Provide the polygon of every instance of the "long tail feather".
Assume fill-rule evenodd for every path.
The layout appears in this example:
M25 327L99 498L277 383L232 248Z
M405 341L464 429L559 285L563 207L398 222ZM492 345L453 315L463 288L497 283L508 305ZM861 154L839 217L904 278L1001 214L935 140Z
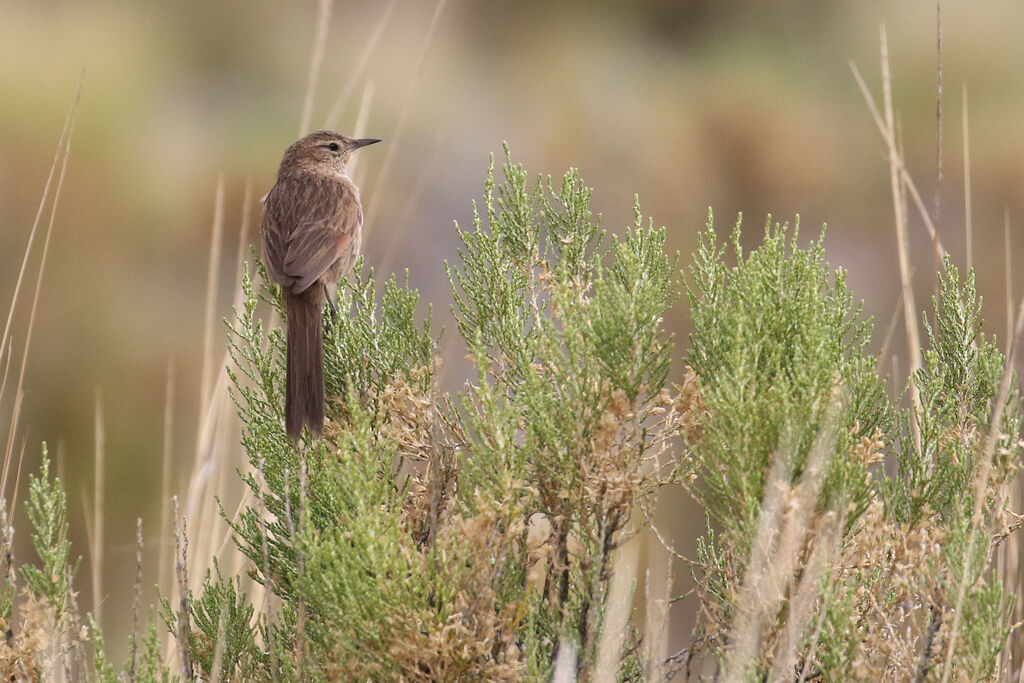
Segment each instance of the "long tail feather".
M304 424L317 436L321 434L325 413L322 324L322 288L315 285L298 294L285 291L286 312L288 316L287 327L287 375L285 412L287 434L294 439L299 438Z

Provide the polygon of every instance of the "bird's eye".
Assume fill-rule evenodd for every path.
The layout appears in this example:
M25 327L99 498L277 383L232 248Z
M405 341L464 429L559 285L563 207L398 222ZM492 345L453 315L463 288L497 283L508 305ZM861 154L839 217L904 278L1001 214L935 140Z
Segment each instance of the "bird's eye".
M331 143L327 145L328 149L333 152L336 152L340 150L339 145L335 142L331 142Z

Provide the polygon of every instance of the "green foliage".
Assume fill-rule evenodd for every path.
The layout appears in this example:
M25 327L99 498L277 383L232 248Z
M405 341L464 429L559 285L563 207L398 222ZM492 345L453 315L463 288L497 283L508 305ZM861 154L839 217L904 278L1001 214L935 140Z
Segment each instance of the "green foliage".
M336 523L321 526L310 514L302 526L303 533L296 541L305 559L305 571L297 577L299 593L307 600L308 607L317 617L310 625L310 637L326 654L339 647L345 650L344 656L379 661L380 673L386 677L396 675L396 669L387 651L389 621L379 618L400 603L411 609L426 602L434 583L409 562L417 554L400 525L401 499L382 467L394 457L394 449L376 448L370 413L357 409L340 440L334 462L326 466L329 479L316 488L333 492L340 508ZM449 596L438 596L440 604L447 605Z
M163 664L162 649L156 623L156 610L151 610L149 622L143 642L144 647L137 663L137 680L141 683L169 683L177 678L171 676L168 667Z
M922 370L914 376L923 408L909 417L889 400L867 349L872 328L845 285L845 273L827 267L821 238L801 248L798 230L768 223L761 246L744 254L737 223L729 249L720 245L709 218L686 287L693 323L687 380L674 397L665 387L673 349L660 324L675 296L674 261L664 251L665 235L640 216L621 238L606 236L589 210L590 192L571 169L557 186L506 159L503 184L495 182L493 161L471 229L459 229L461 264L447 266L457 327L476 366L476 379L451 398L436 389L436 345L428 323L416 322L417 294L391 278L379 300L371 277L355 276L341 294L343 312L327 328L328 425L324 440L296 446L285 437L281 422L283 334L266 335L255 311L259 298L279 306L272 289L256 290L248 278L231 346L245 382L234 376L252 470L243 474L255 500L234 525L239 546L255 565L254 576L284 601L275 621L263 625L284 675L309 678L506 679L550 677L557 649L567 643L578 652L577 675L588 678L596 661L614 551L631 535L630 516L649 508L658 485L688 479L709 524L693 567L703 601L693 655L746 675L768 675L774 659L831 681L840 670L853 678L910 677L921 665L893 633L890 613L901 614L898 632L914 643L928 642L927 669L937 670L958 589L966 588L954 673L974 677L988 676L1005 639L1008 601L990 575L989 540L1017 451L1016 393L1010 396L984 498L985 527L971 527L970 511L989 415L1004 360L992 344L979 339L980 311L971 275L961 287L956 269L947 264ZM652 466L680 435L683 449L674 475ZM635 646L620 663L621 676L651 670ZM766 582L781 586L763 606L742 597ZM880 466L886 446L897 456L897 476L887 477ZM751 657L736 668L729 658L746 642Z
M358 277L341 294L339 315L328 322L325 337L325 365L330 417L340 425L327 431L327 440L297 447L286 438L281 421L284 337L275 331L265 345L262 322L256 314L257 297L248 276L242 284L247 298L231 340L235 362L251 382L234 380L245 426L243 438L254 470L242 476L260 503L246 509L234 526L239 546L257 568L253 577L287 601L287 618L295 618L300 599L311 615L307 629L314 655L304 675L324 675L337 648L371 661L378 652L386 660L377 631L384 626L372 590L382 576L409 576L409 567L380 567L379 562L401 561L400 543L408 543L415 556L415 545L398 522L403 500L391 473L397 445L386 436L391 417L386 389L400 382L421 393L432 385L435 342L426 323L415 322L418 294L390 279L378 304L371 271L365 279ZM295 643L282 642L282 666L286 668ZM274 291L264 288L261 297L276 302ZM421 594L431 590L429 581L421 581ZM392 594L390 604L401 600L401 595Z
M921 407L911 416L920 432L920 452L910 438L904 437L897 455L898 476L883 483L882 494L893 517L903 524L916 524L933 515L947 534L938 578L939 594L932 604L936 610L946 606L942 602L954 602L960 586L966 586L965 604L971 605L963 614L963 647L958 650L957 663L960 674L974 681L989 675L1006 640L1008 609L1004 588L991 576L990 528L997 527L1006 503L1004 486L1014 474L1020 451L1018 391L1010 390L1000 425L992 425L992 412L1004 371L1005 359L994 343L981 333L981 300L976 294L973 271L968 273L961 286L959 271L947 256L944 271L939 274L939 294L934 299L935 325L924 319L929 345L923 356L923 366L913 378L921 397ZM987 457L993 458L987 481L979 481L981 462ZM977 487L982 486L981 518L973 519ZM991 455L984 448L990 429L999 428ZM980 523L980 537L971 546L970 537Z
M740 245L739 221L731 236L736 267L725 266L725 247L719 247L709 212L708 229L701 236L691 273L694 284L687 286L693 324L688 362L700 379L708 416L700 446L691 450L687 466L692 467L704 485L697 492L701 502L741 555L746 554L759 516L766 479L783 439L794 446L786 451L793 480L799 480L812 442L821 429L834 391L843 391L848 406L839 418L839 434L834 453L843 453L877 428L887 432L890 419L882 381L874 372L875 361L864 353L872 329L846 288L844 271L829 272L820 238L806 249L798 248L799 222L791 232L769 220L761 247L745 256ZM851 523L865 508L871 492L867 465L844 458L831 458L819 503L822 507L852 507Z
M529 481L533 500L525 502L554 522L552 543L561 568L550 577L548 599L537 604L537 629L545 635L533 643L545 652L541 660L550 662L558 637L578 638L583 672L591 660L610 568L607 563L634 505L645 501L662 477L640 471L644 454L656 448L662 436L655 427L647 433L642 426L654 413L668 370L672 347L661 328L662 316L674 297L673 261L664 252L665 232L645 225L636 206L634 224L622 239L605 237L587 208L591 194L573 169L564 175L559 191L541 178L531 186L524 169L508 160L504 167L505 185L495 188L492 165L486 188L486 225L476 210L472 230L460 230L462 269L448 267L459 328L477 365L479 379L462 401L470 425L467 448L476 456L469 460L460 492L486 490L496 497L515 480ZM586 550L571 553L567 547L570 535L584 545ZM611 475L623 482L618 492L608 485Z
M43 444L42 459L39 476L29 475L29 497L26 503L26 510L32 530L31 539L41 566L23 565L20 569L20 575L30 591L49 602L57 611L58 619L68 611L73 596L71 582L81 559L70 560L71 545L68 536L67 507L66 495L58 478L49 479L49 461L45 444Z
M10 624L12 611L17 590L15 579L15 572L12 548L14 528L8 523L7 502L0 497L0 618Z
M457 325L476 364L478 380L455 398L441 397L435 385L436 344L428 322L417 322L418 294L390 279L378 300L372 274L354 276L341 291L341 314L327 322L325 346L329 425L321 442L292 444L281 426L283 335L276 330L267 335L256 309L261 299L280 309L274 290L243 279L245 302L232 329L231 347L240 375L232 374L252 470L242 475L256 500L233 525L239 546L254 564L253 577L285 601L276 624L266 625L281 644L281 670L313 679L339 676L426 679L513 679L526 671L548 676L558 642L567 638L581 648L580 672L592 666L614 551L623 540L633 507L648 500L665 476L644 465L674 433L665 426L663 394L672 350L660 322L674 296L673 263L664 253L665 233L637 220L622 239L606 239L589 211L590 192L572 169L556 190L550 180L529 184L524 169L508 160L500 187L490 170L486 187L486 222L477 213L471 230L460 230L462 264L446 268L453 287Z
M693 283L688 289L694 327L688 359L699 380L702 410L697 429L685 430L687 449L680 465L698 477L693 491L715 525L698 544L695 568L703 605L694 643L720 666L744 646L746 676L767 676L773 659L787 657L795 665L826 680L895 680L942 675L947 651L954 653L948 665L955 680L981 680L992 676L1009 631L1010 601L993 574L992 540L1004 523L1007 489L1020 454L1018 392L1010 391L991 454L985 448L1006 359L981 333L981 305L970 273L964 281L947 257L932 324L925 318L928 346L914 378L921 406L905 412L889 402L865 348L871 331L846 289L842 271L830 277L820 239L801 249L783 227L768 225L762 245L746 256L741 249L738 224L731 241L736 265L730 269L709 220L691 271ZM813 442L830 430L836 434L819 492L814 483ZM836 518L842 519L842 540L830 548L817 549ZM896 455L895 477L875 468L885 445ZM752 585L760 588L765 607L743 603ZM815 585L805 586L799 576L812 575L816 565L824 569ZM974 517L976 494L981 495L981 516ZM754 561L767 555L773 559L766 567ZM991 455L987 479L980 478Z
M410 380L414 374L419 387L425 391L430 385L437 341L431 336L429 311L423 323L416 322L419 293L409 288L407 271L403 283L399 285L394 275L385 282L382 298L378 308L373 269L369 269L365 279L357 276L341 302L338 316L333 318L327 326L325 342L331 362L325 363L327 394L333 396L342 396L350 385L356 392L356 397L363 406L377 399L379 390L398 376Z
M113 665L107 659L104 648L104 639L100 628L93 617L90 614L88 620L90 629L92 633L92 640L94 655L93 659L94 671L94 680L103 683L112 683L119 680Z
M190 632L193 638L191 657L209 676L213 675L214 663L219 655L222 663L220 673L222 679L241 676L243 680L249 679L259 670L263 659L253 639L254 609L247 601L245 592L241 590L238 578L224 578L214 558L214 576L208 571L204 580L202 594L196 599L190 599L193 620L196 628Z
M501 380L514 387L537 380L537 360L553 360L566 366L593 360L608 386L624 390L632 401L642 389L657 391L665 382L672 348L660 338L661 317L674 296L673 264L664 252L665 231L644 227L638 206L634 206L636 219L624 240L615 239L606 250L607 237L592 220L588 206L591 194L574 169L565 174L559 191L539 180L530 188L524 168L509 161L505 167L506 185L495 188L492 163L486 187L487 230L474 204L473 230L460 231L462 269L447 268L455 299L459 331L480 361L487 359L501 363Z
M992 403L1002 378L1004 359L994 342L981 334L981 299L976 295L973 271L960 286L959 272L947 256L944 272L940 273L939 294L933 301L936 319L934 328L924 316L929 346L923 353L923 366L913 378L921 397L921 409L912 417L920 431L921 453L916 452L912 441L905 439L897 458L899 478L886 487L886 501L897 520L913 524L928 510L936 512L951 526L972 513L973 497L964 495L970 488L978 466L978 437L987 433ZM1009 398L995 453L994 473L1002 473L991 484L994 491L1002 484L1009 471L1019 420L1015 390Z
M215 558L213 572L207 571L198 597L190 589L188 597L190 628L183 632L180 621L181 617L166 598L162 599L161 617L170 633L177 634L188 632L188 642L178 644L188 648L189 659L205 679L217 675L222 680L250 680L259 675L265 676L266 660L261 649L255 644L254 633L258 626L253 607L247 600L246 593L241 590L239 577L224 577ZM157 677L163 674L151 662L148 667ZM221 665L215 674L214 669L217 662Z
M288 439L282 427L284 337L277 329L265 343L262 320L256 315L257 297L247 273L243 282L245 305L238 315L240 324L232 329L230 344L235 362L251 383L243 383L232 373L244 423L243 441L255 471L242 475L252 491L260 496L272 519L265 533L258 508L247 509L237 525L242 548L256 565L275 578L276 589L290 596L296 558L292 542L300 497L300 459L305 457L309 473L309 521L315 529L333 528L351 516L365 490L337 484L336 457L324 443L299 451ZM325 379L332 412L341 419L350 404L370 408L375 426L387 417L379 399L383 387L400 377L424 387L432 382L434 341L430 335L428 321L419 326L414 319L419 294L397 284L394 278L386 283L382 301L378 309L371 271L365 280L360 278L341 294L339 315L329 323L325 339ZM263 544L264 534L269 542L269 567L264 567ZM382 452L375 466L387 470L391 463ZM262 297L272 301L274 293L264 287ZM265 494L261 494L261 476L266 482Z
M932 680L947 666L956 680L984 680L998 673L1013 601L992 571L1020 449L1019 394L999 395L1006 359L985 336L972 272L963 277L947 258L914 385L921 403L906 410L888 399L867 348L872 330L845 284L845 273L826 264L822 236L801 248L798 229L767 223L761 245L745 254L737 222L728 247L719 244L710 216L685 286L694 326L682 386L667 386L673 347L661 320L677 296L676 258L665 253L666 234L639 213L621 237L607 235L589 209L591 192L572 169L557 184L543 176L532 182L506 151L502 184L489 166L483 206L468 229L458 228L460 263L446 265L458 330L475 365L475 379L451 397L438 389L437 339L413 289L393 276L379 287L362 265L341 288L338 314L324 319L327 416L323 438L291 442L283 429L284 333L265 326L261 302L286 315L262 268L243 277L243 303L229 327L233 388L250 467L239 474L250 493L237 518L225 514L254 579L271 597L254 605L240 576L224 576L216 560L182 614L163 598L161 616L195 674L205 680L549 680L560 648L573 649L579 681L595 676L604 636L610 636L619 681L700 669L729 679ZM619 634L604 633L615 552L647 524L659 487L682 482L704 508L706 529L691 563L701 616L686 656L652 659L646 636L631 625ZM19 632L0 645L0 659L17 675L42 677L59 660L40 657L40 634L54 633L66 662L86 638L75 606L65 492L50 470L44 445L41 473L30 478L26 506L39 565L19 567L27 597ZM165 665L154 616L124 676L138 681L179 681ZM66 666L88 680L119 680L91 616L92 661ZM15 586L12 574L0 594L0 616L9 621ZM991 425L996 405L1006 405L998 426ZM895 461L889 476L881 465L888 452Z

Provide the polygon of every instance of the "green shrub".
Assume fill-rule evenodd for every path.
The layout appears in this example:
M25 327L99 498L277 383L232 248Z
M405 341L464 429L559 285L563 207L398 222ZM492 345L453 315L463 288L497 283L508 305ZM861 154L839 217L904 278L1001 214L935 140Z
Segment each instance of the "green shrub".
M323 438L291 442L283 426L284 333L265 326L262 303L281 313L280 301L261 266L243 278L243 302L230 325L231 378L250 467L239 474L249 493L237 518L225 514L249 576L224 575L215 561L196 592L186 589L187 536L178 528L180 603L162 599L161 616L177 647L175 669L166 666L153 619L123 673L130 680L548 680L557 672L589 681L609 661L621 681L686 674L757 680L982 680L1002 675L1012 601L994 573L994 549L1011 534L1005 507L1020 451L1018 398L997 347L981 334L981 307L971 273L963 278L947 258L920 368L913 376L921 405L890 399L868 348L872 328L838 272L826 263L822 236L802 248L798 229L768 223L760 247L744 254L737 222L729 249L719 244L710 216L684 285L693 327L680 385L667 385L675 350L661 323L681 288L675 257L665 253L665 233L639 214L621 237L605 234L589 207L591 192L571 169L557 185L512 163L507 152L501 185L489 169L482 210L460 235L460 262L446 265L458 331L476 371L454 396L438 389L438 339L414 289L392 276L378 293L372 270L359 269L340 291L340 312L324 330L328 419ZM0 666L14 677L45 677L62 667L66 676L117 681L97 626L77 616L64 490L49 474L44 451L42 474L30 479L27 506L38 562L13 571L8 551L0 584L0 614L10 636L0 646ZM611 595L618 549L651 526L651 511L660 488L684 486L705 510L706 530L689 565L697 582L698 622L688 649L661 661L633 621L612 634L611 602L630 612L631 595ZM21 579L20 616L14 616L17 577ZM9 551L11 530L4 521L1 542Z

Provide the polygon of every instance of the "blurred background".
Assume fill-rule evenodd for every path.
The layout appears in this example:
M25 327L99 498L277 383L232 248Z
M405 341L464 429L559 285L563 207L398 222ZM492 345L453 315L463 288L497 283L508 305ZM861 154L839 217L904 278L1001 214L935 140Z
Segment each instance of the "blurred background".
M1005 339L1004 221L1008 214L1014 253L1024 249L1019 226L1024 213L1024 137L1021 133L1024 4L1013 0L942 4L942 119L937 121L936 3L919 0L845 3L672 0L484 3L466 0L339 2L333 5L309 123L385 140L360 154L357 172L367 216L363 251L380 278L406 270L445 333L446 389L457 389L465 379L442 262L457 258L453 222L471 224L471 200L481 196L488 159L506 141L528 171L557 177L572 165L595 190L592 206L612 233L631 223L633 194L687 262L710 205L723 236L743 211L747 245L757 244L767 215L788 222L798 213L807 239L827 223L828 260L849 270L848 284L876 320L875 348L879 349L897 307L899 284L886 149L850 71L852 60L880 100L879 28L887 26L897 118L908 166L955 262L965 264L964 91L969 99L973 255L990 333ZM225 343L220 318L230 314L243 215L251 213L248 242L255 242L260 197L271 187L283 149L298 137L319 10L316 3L95 0L89 3L0 1L0 301L9 303L67 110L84 69L81 102L40 295L14 444L29 472L38 466L40 441L47 441L67 482L75 554L87 555L77 579L86 610L100 594L109 646L117 656L130 618L127 589L135 574L135 519L145 519L144 586L157 583L162 460L166 435L172 460L170 492L184 495L199 436L207 276L211 252L222 267L211 310L216 324L210 357L220 363ZM93 492L96 406L102 406L106 485L103 579L92 593L87 537ZM919 306L923 309L935 283L929 242L917 213L911 212L911 242ZM703 520L676 495L663 502L659 515L686 555ZM12 375L19 367L41 243L36 241L14 322ZM679 301L667 320L681 357L688 345L686 301ZM225 188L219 253L210 248L219 178ZM171 434L164 435L165 391L170 366L174 382ZM11 415L13 377L8 379L0 415ZM20 560L30 559L23 522L19 528ZM1015 264L1016 295L1024 289L1024 267ZM904 349L900 316L891 351ZM237 455L237 427L222 446Z

